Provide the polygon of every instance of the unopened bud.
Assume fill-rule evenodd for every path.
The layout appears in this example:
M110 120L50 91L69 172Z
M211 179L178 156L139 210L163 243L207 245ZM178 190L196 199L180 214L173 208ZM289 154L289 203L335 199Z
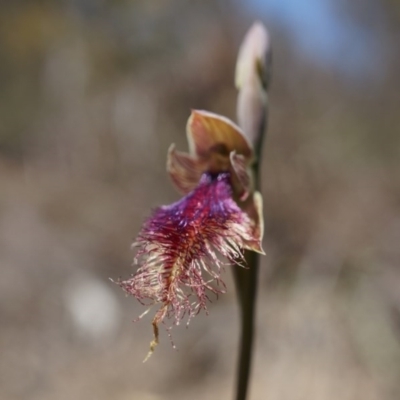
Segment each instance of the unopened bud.
M271 49L269 36L267 30L260 22L256 22L247 33L240 48L236 66L235 83L239 91L237 103L237 114L239 125L254 146L259 143L264 130L264 124L266 116L267 104L267 90L270 78L271 70Z

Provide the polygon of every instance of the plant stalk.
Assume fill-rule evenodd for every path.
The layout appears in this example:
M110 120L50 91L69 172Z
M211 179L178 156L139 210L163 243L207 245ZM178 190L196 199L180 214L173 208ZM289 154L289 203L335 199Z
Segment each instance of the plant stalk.
M239 347L240 351L239 356L237 373L236 400L246 400L247 396L251 369L255 328L256 303L259 262L259 254L252 251L245 251L245 257L247 269L236 265L233 270L234 278L239 301L241 317L241 334ZM255 185L255 189L259 191L260 185L260 163L259 163L262 147L263 135L262 133L255 149L257 157L253 169ZM266 125L266 118L260 129L264 132Z

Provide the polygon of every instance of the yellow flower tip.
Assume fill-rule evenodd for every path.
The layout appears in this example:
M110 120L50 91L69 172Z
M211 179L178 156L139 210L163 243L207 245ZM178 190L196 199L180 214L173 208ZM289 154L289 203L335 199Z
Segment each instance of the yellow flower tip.
M235 79L235 84L238 89L242 89L245 84L255 85L261 85L262 88L266 88L268 82L271 57L271 48L269 35L266 29L260 21L254 23L247 33L240 48L236 66Z
M263 250L261 242L257 241L251 241L253 242L248 242L246 245L246 249L249 250L253 251L262 255L266 255L265 251Z
M188 120L187 127L187 135L189 146L190 154L201 159L208 159L214 154L218 154L228 158L231 152L233 151L244 156L247 160L251 160L253 156L252 146L243 132L240 127L227 118L211 112L200 110L193 110Z
M152 340L150 344L150 349L143 361L143 363L147 362L149 359L153 354L156 346L158 345L158 341Z
M154 317L152 322L153 330L153 339L150 343L150 348L148 353L143 361L144 364L150 357L151 357L155 350L155 349L159 343L159 331L158 324L164 319L166 315L168 310L168 306L164 305L159 309Z

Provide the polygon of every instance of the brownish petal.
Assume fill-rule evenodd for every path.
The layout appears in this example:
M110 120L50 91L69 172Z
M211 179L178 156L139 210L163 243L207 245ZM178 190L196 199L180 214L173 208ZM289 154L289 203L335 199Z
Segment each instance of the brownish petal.
M205 163L192 157L188 154L177 151L173 143L168 150L167 161L167 171L169 174L172 181L179 192L186 194L193 190L196 187L205 168Z
M231 171L231 175L232 185L235 193L239 198L240 201L245 201L248 197L251 191L252 182L251 181L251 174L248 167L248 164L244 156L236 153L237 152L231 152L230 155Z
M230 153L233 151L244 156L249 162L254 154L253 153L251 145L239 127L227 118L221 116L207 111L193 110L187 124L187 136L189 144L190 153L202 159L208 159L212 153L218 153L228 158Z
M246 242L245 247L248 249L259 253L265 255L265 253L262 247L262 241L264 232L263 213L263 206L262 195L258 192L254 192L253 196L249 197L244 207L245 212L246 212L254 223L253 234L254 239Z

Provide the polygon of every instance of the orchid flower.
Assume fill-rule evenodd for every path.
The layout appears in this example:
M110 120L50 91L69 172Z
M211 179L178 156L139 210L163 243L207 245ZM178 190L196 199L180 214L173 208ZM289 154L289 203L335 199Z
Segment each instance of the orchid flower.
M117 282L125 292L147 305L159 306L152 321L154 337L150 345L150 351L146 359L151 355L159 340L159 325L166 319L173 319L172 325L178 325L186 315L189 320L204 309L207 313L208 293L220 294L225 292L225 286L221 277L224 266L234 264L245 265L243 252L247 249L264 254L261 244L263 235L262 200L260 193L254 191L251 167L254 158L252 146L240 128L227 118L205 111L193 110L187 124L188 154L176 150L173 144L168 151L167 170L172 181L183 197L172 205L158 207L145 222L133 246L138 250L134 262L139 265L137 272L128 279Z

